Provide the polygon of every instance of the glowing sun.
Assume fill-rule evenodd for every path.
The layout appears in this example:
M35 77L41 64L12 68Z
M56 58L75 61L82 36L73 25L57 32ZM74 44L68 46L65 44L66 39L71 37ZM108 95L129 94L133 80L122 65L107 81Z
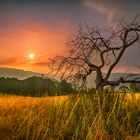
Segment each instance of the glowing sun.
M34 60L35 56L35 54L34 53L30 53L28 56L28 57L30 60Z

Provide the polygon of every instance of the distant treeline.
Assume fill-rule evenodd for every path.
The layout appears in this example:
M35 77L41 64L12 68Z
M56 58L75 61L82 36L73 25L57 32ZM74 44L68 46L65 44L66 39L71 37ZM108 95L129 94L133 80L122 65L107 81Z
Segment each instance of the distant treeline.
M29 78L28 78L24 80L19 80L16 78L7 78L1 77L0 80L0 92L11 94L21 95L28 96L46 96L63 95L67 95L75 92L76 91L74 87L73 87L71 83L69 83L65 80L59 81L49 78L43 78L34 76Z
M20 80L16 78L10 78L0 77L0 91L1 93L5 93L19 95L28 96L39 97L44 96L67 95L75 93L95 93L95 88L85 88L78 90L75 89L77 88L70 83L65 80L58 81L54 79L49 78L45 78L34 76L32 77L30 77L24 80ZM132 83L129 85L123 85L117 88L117 89L114 87L107 87L105 90L105 92L113 91L126 92L140 92L140 84L136 84Z

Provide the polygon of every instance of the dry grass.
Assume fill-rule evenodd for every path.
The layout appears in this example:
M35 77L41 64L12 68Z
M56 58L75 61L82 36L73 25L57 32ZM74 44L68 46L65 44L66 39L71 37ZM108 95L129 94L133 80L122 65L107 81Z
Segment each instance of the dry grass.
M98 105L98 101L96 100L94 95L86 95L69 96L49 97L37 98L16 96L2 95L0 97L0 140L42 140L40 139L48 140L83 140L114 139L135 139L140 140L140 119L139 112L140 104L139 100L140 95L138 94L131 95L127 93L125 97L124 94L109 94L104 97L103 104L103 108L102 113Z
M134 99L139 100L140 98L140 93L128 93L126 94L127 100L133 101L132 100Z
M30 107L37 106L41 104L46 105L43 107L47 107L54 104L59 104L69 99L68 96L55 96L57 97L52 96L39 98L29 97L20 96L8 95L0 95L0 108L3 109L7 109L7 107L10 108L14 108L12 107L20 109L22 107Z

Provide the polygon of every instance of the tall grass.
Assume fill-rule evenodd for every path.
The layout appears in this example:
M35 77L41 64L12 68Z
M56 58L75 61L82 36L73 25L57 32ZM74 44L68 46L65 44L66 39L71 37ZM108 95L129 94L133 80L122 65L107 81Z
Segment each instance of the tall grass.
M136 98L135 95L131 95L119 93L103 93L102 109L99 106L99 101L95 95L96 94L92 94L74 95L62 97L33 98L10 96L0 96L0 139L5 140L5 139L12 140L48 140L96 140L100 139L105 140L112 140L136 139L140 139L140 98Z

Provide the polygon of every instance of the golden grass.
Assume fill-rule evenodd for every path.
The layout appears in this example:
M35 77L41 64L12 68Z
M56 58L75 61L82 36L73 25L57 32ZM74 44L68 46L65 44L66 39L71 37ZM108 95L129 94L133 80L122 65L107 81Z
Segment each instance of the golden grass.
M140 99L140 93L127 93L126 96L128 100L133 100L135 97L136 100Z
M31 97L17 96L11 95L0 95L0 108L4 109L8 107L9 108L16 107L14 108L26 107L24 106L28 107L35 106L42 104L46 106L47 108L50 105L55 104L59 104L69 99L68 96L55 96L43 97L39 98L35 97L37 98Z
M94 95L79 95L51 97L46 97L38 98L17 96L7 95L0 95L0 140L15 140L13 139L22 140L42 140L40 139L49 140L82 140L86 139L87 140L101 139L105 140L110 139L140 139L139 131L140 127L136 125L132 126L131 116L140 106L139 98L140 96L139 94L133 94L127 93L123 101L123 95L110 95L104 98L104 103L103 110L105 111L103 118L100 115L98 104L94 99ZM126 106L121 106L122 102ZM136 115L136 119L140 117ZM134 124L135 122L135 115L134 117ZM132 100L134 103L130 103Z
M40 123L45 117L44 114L47 113L47 109L48 110L53 106L61 105L61 104L65 102L69 99L68 96L49 97L36 98L30 97L17 96L9 95L0 95L0 129L1 127L0 135L0 139L12 139L11 136L10 136L17 124L20 125L17 127L21 127L19 126L22 125L22 121L27 121L25 120L32 121L36 118L37 118ZM43 117L41 116L42 114L43 116ZM42 120L39 120L40 119Z

